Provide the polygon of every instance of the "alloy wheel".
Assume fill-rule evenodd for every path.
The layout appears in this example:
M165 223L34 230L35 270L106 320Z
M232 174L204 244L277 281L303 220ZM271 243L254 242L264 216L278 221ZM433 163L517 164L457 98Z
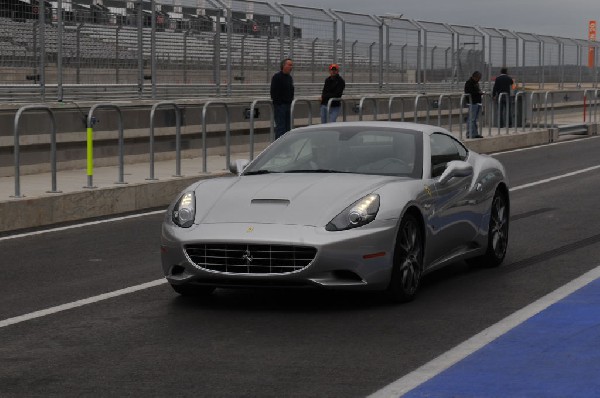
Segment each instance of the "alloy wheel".
M501 195L495 195L492 206L490 231L491 237L491 243L494 254L498 259L502 259L504 256L507 248L508 238L508 210L505 201Z
M399 259L400 282L402 286L402 290L408 295L413 295L416 291L419 285L421 277L422 269L421 258L422 260L422 247L420 234L417 226L414 220L410 217L404 224L399 237L399 246L402 252Z

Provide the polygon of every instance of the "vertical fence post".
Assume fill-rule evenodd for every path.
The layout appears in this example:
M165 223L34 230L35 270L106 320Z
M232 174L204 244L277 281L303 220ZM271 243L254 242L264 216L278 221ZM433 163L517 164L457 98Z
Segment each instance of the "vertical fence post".
M298 102L302 102L306 103L307 107L308 115L308 125L312 125L312 110L311 101L310 99L302 98L297 98L299 99L294 99L291 104L290 111L290 125L292 129L294 128L295 112L295 107Z
M83 23L79 23L76 29L76 83L79 84L81 83L81 79L80 75L81 69L81 32L83 25Z
M156 99L156 94L157 86L156 88L157 78L157 69L156 64L157 60L156 47L156 19L155 0L150 0L151 14L151 50L150 54L151 60L151 93L152 99Z
M54 113L47 105L39 104L34 104L32 105L27 105L19 108L15 116L14 123L13 138L14 136L14 160L15 174L14 178L15 184L15 191L12 197L19 198L24 197L21 195L20 184L20 143L19 132L20 120L23 113L30 110L43 110L49 115L51 122L51 147L50 151L51 159L51 190L45 192L50 193L61 193L57 189L57 173L56 140L56 125Z
M62 0L57 0L57 91L57 101L63 101L63 67L62 63L63 57L63 19Z
M471 115L470 110L471 112L471 108L472 102L471 95L468 93L464 93L460 95L459 114L459 138L463 140L463 134L464 112L464 108L463 104L465 103L465 99L468 99L468 107L467 128L467 133L469 130L469 126Z
M424 98L426 102L427 106L426 107L426 124L429 124L430 119L429 104L429 99L427 95L425 94L419 94L415 97L414 108L414 122L417 123L418 121L418 109L419 99Z
M250 122L249 120L250 127L249 134L250 146L250 150L249 154L250 160L254 160L254 111L258 103L263 103L269 105L270 111L270 129L269 142L274 141L274 110L272 102L270 99L256 99L251 103L250 112Z
M41 97L42 101L45 101L45 85L46 59L46 45L45 40L46 36L45 27L46 23L45 12L45 1L39 1L38 4L39 30L40 52L40 78L39 80Z
M120 64L119 56L120 58L119 49L119 34L122 27L123 26L119 24L115 30L115 80L116 84L120 84L120 67L119 62Z
M93 184L93 127L96 122L94 115L94 112L98 109L113 109L117 111L118 119L117 117L118 125L118 146L119 168L118 181L114 184L127 184L124 180L124 137L122 113L119 106L112 104L95 104L89 109L87 120L87 185L83 187L90 189L96 188Z
M204 105L202 111L202 143L203 163L202 172L207 174L207 155L208 153L206 144L207 138L206 118L207 110L211 105L219 105L225 107L226 119L226 134L225 138L226 154L226 165L225 170L229 170L230 162L230 150L231 152L230 143L230 110L227 103L221 102L208 101Z
M155 171L154 164L155 151L154 148L154 140L155 136L154 132L155 118L156 110L161 107L172 107L175 112L176 120L176 170L175 177L181 177L181 111L175 102L162 101L153 105L150 112L149 156L150 165L149 176L146 180L156 180L154 172Z

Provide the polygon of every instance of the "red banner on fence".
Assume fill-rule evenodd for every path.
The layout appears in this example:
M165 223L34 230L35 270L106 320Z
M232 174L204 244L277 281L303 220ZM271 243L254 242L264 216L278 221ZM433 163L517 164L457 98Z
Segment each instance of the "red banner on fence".
M591 41L596 41L596 21L592 20L590 22L589 20L588 31L588 39ZM590 46L588 50L588 66L589 68L593 68L595 64L595 47L591 46Z

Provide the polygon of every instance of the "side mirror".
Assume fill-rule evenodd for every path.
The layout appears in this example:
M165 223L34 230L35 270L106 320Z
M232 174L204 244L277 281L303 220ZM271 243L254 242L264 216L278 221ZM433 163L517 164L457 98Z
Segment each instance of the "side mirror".
M235 163L230 163L229 170L233 173L239 175L242 173L245 168L250 162L249 160L245 159L239 159L234 162Z
M451 178L456 177L465 177L473 175L473 169L470 163L463 161L451 161L447 163L446 168L442 174L439 178L439 183L443 184L447 183Z

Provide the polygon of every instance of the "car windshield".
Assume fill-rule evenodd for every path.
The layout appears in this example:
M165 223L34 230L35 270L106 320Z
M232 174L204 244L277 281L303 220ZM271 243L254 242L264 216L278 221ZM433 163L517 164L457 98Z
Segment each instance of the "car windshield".
M336 129L329 128L294 131L283 136L256 158L244 171L244 175L276 173L350 173L421 178L422 172L422 133L412 130L392 128L344 127Z

